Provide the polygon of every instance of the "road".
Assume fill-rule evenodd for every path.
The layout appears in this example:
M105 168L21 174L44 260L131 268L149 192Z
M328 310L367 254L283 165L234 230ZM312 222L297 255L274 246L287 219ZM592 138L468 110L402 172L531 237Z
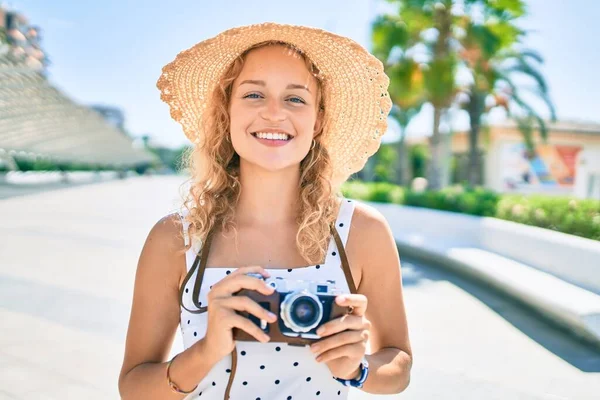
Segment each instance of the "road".
M118 399L117 379L122 359L137 258L149 230L158 219L177 208L181 178L155 176L107 182L0 199L0 399ZM442 268L406 259L401 256L404 288L414 360L410 388L400 395L378 396L352 391L351 400L384 398L413 399L590 399L600 392L600 353L584 346L509 300L485 288L447 272ZM177 335L171 354L181 351L181 337Z

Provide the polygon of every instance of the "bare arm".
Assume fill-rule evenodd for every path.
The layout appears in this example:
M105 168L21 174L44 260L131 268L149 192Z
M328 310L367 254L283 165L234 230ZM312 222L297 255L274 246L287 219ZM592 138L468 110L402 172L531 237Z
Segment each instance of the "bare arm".
M173 215L164 218L155 225L149 234L139 259L135 280L133 300L126 342L124 359L119 379L119 390L122 400L136 399L153 400L181 399L186 395L174 393L167 384L166 375L166 361L176 333L180 315L178 287L185 272L185 255L180 251L183 247L183 241L179 234L180 226L176 222L177 216ZM204 341L200 340L193 346L181 353L171 365L170 374L172 379L181 389L189 391L195 387L217 362L204 347Z
M365 295L368 300L366 316L371 323L370 337L371 355L367 356L370 366L370 373L363 387L364 391L375 394L398 393L403 391L409 386L412 363L412 353L409 337L406 313L404 304L400 262L396 244L389 226L384 217L372 207L358 205L355 212L356 228L354 232L361 237L355 237L362 249L359 262L361 274L358 292Z

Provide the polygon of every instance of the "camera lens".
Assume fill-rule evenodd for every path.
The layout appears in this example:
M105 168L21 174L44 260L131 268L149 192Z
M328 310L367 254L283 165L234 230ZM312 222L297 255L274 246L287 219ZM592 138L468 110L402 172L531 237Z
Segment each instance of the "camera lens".
M307 297L299 297L291 306L291 315L293 319L296 324L306 326L310 325L315 322L315 318L317 315L317 306L313 298Z
M282 320L286 326L296 332L307 332L316 327L321 320L323 315L323 309L318 297L309 292L303 291L301 292L294 292L285 297L281 304L281 312Z

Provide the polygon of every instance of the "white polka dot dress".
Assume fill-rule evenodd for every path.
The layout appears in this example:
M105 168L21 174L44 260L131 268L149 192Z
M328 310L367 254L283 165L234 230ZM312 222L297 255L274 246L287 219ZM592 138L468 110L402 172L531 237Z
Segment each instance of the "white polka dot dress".
M326 364L316 362L315 357L308 347L291 346L286 343L271 342L267 343L236 341L237 366L230 393L229 400L287 400L330 399L347 399L349 389L334 379ZM350 291L342 268L338 248L331 237L325 264L291 269L267 269L272 277L303 280L334 280L337 286L349 293ZM199 384L194 392L184 399L198 399L223 400L231 371L232 357L228 355L218 362ZM206 334L207 313L193 314L181 307L180 325L185 349L190 347ZM335 226L345 247L355 204L353 200L343 199ZM202 306L207 306L207 295L212 285L235 269L211 268L207 266L200 291L199 300ZM197 270L188 282L183 294L183 305L190 310L196 309L192 301L193 284ZM200 246L194 245L186 254L187 269L190 270ZM184 232L187 240L187 223L184 223Z

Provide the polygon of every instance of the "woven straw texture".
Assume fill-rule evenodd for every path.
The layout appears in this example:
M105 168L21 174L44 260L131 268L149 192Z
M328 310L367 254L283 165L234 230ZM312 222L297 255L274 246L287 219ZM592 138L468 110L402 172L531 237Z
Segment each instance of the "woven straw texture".
M254 44L275 40L289 43L302 50L321 72L325 111L325 126L320 141L328 150L333 166L332 184L337 187L352 174L362 169L368 158L378 150L382 136L387 128L387 117L392 105L388 92L389 79L384 72L382 63L359 44L348 38L315 28L271 23L234 27L179 53L173 61L163 67L157 86L161 93L161 99L169 105L171 117L182 125L185 135L194 143L200 143L200 126L204 111L210 107L209 100L218 81L233 60Z

